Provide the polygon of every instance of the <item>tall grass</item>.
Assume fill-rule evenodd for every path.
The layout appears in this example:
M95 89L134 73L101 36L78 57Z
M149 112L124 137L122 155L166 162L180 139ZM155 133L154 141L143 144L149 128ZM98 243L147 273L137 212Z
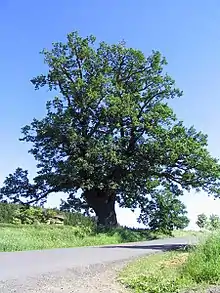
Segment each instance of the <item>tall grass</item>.
M195 292L205 292L202 290L214 285L219 287L219 291L214 292L220 292L220 232L216 232L211 235L203 237L199 245L188 249L184 249L177 251L156 254L152 256L145 257L130 263L121 273L119 278L122 283L128 287L134 292L143 293L160 293Z
M43 225L22 225L4 224L0 224L0 251L15 251L30 250L68 247L87 246L111 244L116 244L126 242L133 242L154 239L160 237L153 233L146 230L138 230L120 227L118 228L100 232L88 226L81 226L75 227L71 226Z
M181 274L186 276L192 279L196 283L197 283L220 284L220 232L214 234L209 237L194 250L189 256L187 261L182 269Z

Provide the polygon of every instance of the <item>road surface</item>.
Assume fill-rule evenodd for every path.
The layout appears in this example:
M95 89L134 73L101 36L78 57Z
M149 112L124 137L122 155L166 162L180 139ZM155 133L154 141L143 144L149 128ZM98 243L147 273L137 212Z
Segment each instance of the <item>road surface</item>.
M182 245L191 244L195 244L198 240L194 237L186 238L171 238L167 239L117 245L58 249L18 252L0 252L0 293L19 292L61 292L65 293L76 292L80 292L78 287L83 285L76 285L79 280L82 284L86 282L86 278L91 274L92 275L101 273L105 268L117 263L124 262L132 258L156 252L175 248ZM73 282L69 290L65 289L62 284L67 284L71 280ZM91 292L83 288L82 293ZM92 292L100 292L97 290Z

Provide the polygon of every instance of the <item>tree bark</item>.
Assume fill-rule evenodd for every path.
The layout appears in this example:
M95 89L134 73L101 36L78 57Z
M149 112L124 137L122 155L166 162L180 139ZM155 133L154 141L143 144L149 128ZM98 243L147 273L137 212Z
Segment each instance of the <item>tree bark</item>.
M97 217L97 224L101 226L110 227L115 227L118 225L117 220L117 218L115 210L115 200L116 196L114 192L113 191L105 190L100 190L93 188L95 189L84 191L83 195L88 204L94 211Z

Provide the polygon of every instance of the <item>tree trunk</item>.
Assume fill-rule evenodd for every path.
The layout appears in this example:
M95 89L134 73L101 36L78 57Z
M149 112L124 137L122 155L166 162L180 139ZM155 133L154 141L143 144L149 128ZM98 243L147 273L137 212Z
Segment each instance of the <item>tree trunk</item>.
M115 227L118 225L117 220L115 209L115 193L111 191L93 189L91 190L84 191L83 195L89 206L93 209L96 214L97 218L97 224L102 226L109 227Z

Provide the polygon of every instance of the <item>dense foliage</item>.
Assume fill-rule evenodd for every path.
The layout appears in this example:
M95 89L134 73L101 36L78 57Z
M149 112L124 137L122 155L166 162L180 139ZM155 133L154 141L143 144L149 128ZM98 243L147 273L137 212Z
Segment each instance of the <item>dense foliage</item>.
M151 197L145 207L145 213L140 214L140 221L148 225L151 230L155 231L159 231L163 233L171 235L173 230L178 229L183 229L187 227L189 223L189 219L187 217L187 212L186 207L175 194L174 194L168 189L157 190L151 193Z
M84 216L80 213L62 212L57 209L46 209L36 206L30 206L14 204L0 203L0 223L9 224L49 224L50 220L54 219L58 215L63 215L64 221L64 225L75 226L83 226L88 227L95 228L95 222L93 218ZM52 225L53 221L51 221Z
M203 213L197 216L197 220L196 222L197 226L201 229L205 229L214 230L220 229L220 217L218 215L212 214L208 217Z
M210 214L209 221L211 229L215 230L220 228L220 219L218 215L216 215L212 214L211 216Z
M16 213L18 208L18 205L14 204L0 203L0 223L6 223L8 224L13 223L15 216Z
M124 43L110 45L104 42L96 45L94 36L82 38L76 32L68 34L66 43L54 43L51 50L43 50L44 60L48 67L48 74L41 74L31 80L36 90L44 87L54 92L54 98L46 103L47 112L45 117L39 120L35 118L31 124L26 126L22 130L22 140L32 145L30 152L36 160L38 170L37 175L31 183L28 178L28 171L19 168L7 177L1 190L1 197L9 202L24 202L29 204L36 201L44 203L49 193L58 192L68 193L70 201L80 210L83 205L86 209L90 208L94 210L100 224L113 226L117 224L115 209L116 200L121 207L140 208L141 214L145 213L148 202L148 195L167 188L176 196L182 195L183 190L203 190L214 197L219 197L219 182L220 168L217 160L211 157L207 149L207 136L197 131L192 127L187 128L178 119L168 104L168 100L180 97L182 93L175 85L174 80L164 72L164 67L167 63L159 52L153 52L147 59L141 51L131 48L127 48ZM76 192L82 190L82 196L76 200Z
M203 229L207 227L208 223L208 218L203 212L201 215L200 213L197 217L197 219L196 223L199 228Z

